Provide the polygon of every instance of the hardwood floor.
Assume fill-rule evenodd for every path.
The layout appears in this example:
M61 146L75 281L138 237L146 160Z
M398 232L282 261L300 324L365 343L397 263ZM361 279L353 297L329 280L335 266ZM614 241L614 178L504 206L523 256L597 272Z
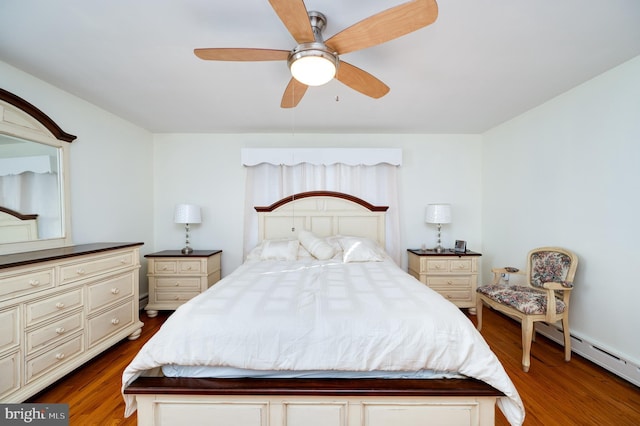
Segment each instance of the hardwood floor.
M574 354L570 363L564 363L562 347L541 336L532 344L531 370L527 373L522 372L520 363L521 357L519 324L485 307L482 334L503 364L523 399L527 413L525 421L526 426L574 425L623 426L640 425L640 389L582 358ZM28 402L68 403L70 407L70 426L104 425L137 425L135 415L129 418L123 418L124 404L120 394L121 376L123 370L140 348L157 330L168 315L161 311L157 318L147 318L143 312L141 320L145 323L141 337L135 341L123 341L33 398ZM496 409L496 425L509 425L498 408Z

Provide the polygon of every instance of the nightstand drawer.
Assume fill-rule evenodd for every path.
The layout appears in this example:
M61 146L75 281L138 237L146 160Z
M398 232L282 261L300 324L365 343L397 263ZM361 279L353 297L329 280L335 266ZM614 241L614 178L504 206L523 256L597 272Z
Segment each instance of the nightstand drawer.
M202 271L202 262L198 260L153 260L153 273L157 275L177 275L200 274Z
M450 288L454 288L459 287L467 289L470 287L472 279L470 275L464 276L465 275L460 276L451 275L447 276L427 276L426 278L428 286L434 288L442 289Z
M471 272L473 265L473 259L455 259L426 259L426 272L431 273L439 273L462 272Z
M158 292L155 294L154 301L155 303L174 302L178 302L183 303L187 301L200 294L200 291L188 291L182 292L170 291L165 292Z
M200 288L201 282L201 278L191 278L173 277L171 278L152 278L158 290L171 289L179 289L183 288L196 290Z
M452 290L446 289L448 290L438 290L439 295L440 294L448 300L454 303L471 302L473 301L472 294L469 289L462 290L464 289L458 290Z

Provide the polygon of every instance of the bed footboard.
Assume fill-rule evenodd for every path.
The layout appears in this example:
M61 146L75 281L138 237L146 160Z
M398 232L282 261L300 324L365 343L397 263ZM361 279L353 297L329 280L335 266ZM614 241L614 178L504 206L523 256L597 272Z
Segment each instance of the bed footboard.
M136 396L138 407L138 426L157 426L178 424L224 426L238 425L249 426L362 426L415 426L424 424L425 419L429 419L429 424L494 425L496 399L504 394L485 383L472 379L419 380L403 379L196 379L186 378L140 377L125 390L125 394Z

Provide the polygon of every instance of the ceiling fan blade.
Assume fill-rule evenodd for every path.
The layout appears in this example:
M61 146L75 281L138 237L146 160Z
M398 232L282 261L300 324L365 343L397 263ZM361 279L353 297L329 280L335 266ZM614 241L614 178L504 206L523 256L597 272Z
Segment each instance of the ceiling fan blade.
M198 57L205 60L232 61L264 61L287 60L290 51L267 49L241 48L200 48L198 49L194 49L194 54Z
M363 20L329 38L325 43L328 47L339 54L344 54L377 45L405 35L424 27L434 22L438 15L438 7L435 0L413 0L384 11Z
M286 88L281 101L281 108L291 108L296 107L304 95L308 87L308 86L298 81L294 78L292 78Z
M353 89L363 94L377 99L385 95L389 92L390 88L380 80L363 70L343 61L340 61L340 65L337 72L336 77L339 81Z
M316 41L311 26L307 10L303 0L269 0L270 4L286 27L298 44Z

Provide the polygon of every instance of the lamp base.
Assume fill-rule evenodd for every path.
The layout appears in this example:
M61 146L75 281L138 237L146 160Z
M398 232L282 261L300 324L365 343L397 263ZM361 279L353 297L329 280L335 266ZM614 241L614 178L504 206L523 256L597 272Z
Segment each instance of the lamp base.
M182 254L191 254L193 251L192 247L186 246L181 251Z
M446 250L441 246L439 245L433 249L437 253L442 253Z

